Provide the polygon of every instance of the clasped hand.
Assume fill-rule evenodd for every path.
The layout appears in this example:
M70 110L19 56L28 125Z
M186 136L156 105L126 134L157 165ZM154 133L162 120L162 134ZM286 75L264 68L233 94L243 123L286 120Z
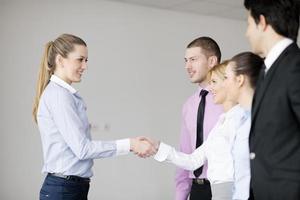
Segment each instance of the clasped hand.
M130 139L130 150L140 157L142 158L146 158L151 156L155 154L158 150L159 145L159 141L156 141L147 137L140 136L142 137L138 137Z

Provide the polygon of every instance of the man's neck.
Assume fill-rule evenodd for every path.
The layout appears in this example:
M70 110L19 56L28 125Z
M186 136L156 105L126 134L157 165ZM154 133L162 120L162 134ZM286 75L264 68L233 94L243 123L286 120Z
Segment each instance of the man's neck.
M208 87L208 82L205 80L203 81L199 83L198 82L199 87L203 88L203 89Z
M262 51L262 57L267 57L267 56L273 47L279 42L284 39L284 37L280 35L279 35L276 33L272 33L271 36L266 38L265 41Z

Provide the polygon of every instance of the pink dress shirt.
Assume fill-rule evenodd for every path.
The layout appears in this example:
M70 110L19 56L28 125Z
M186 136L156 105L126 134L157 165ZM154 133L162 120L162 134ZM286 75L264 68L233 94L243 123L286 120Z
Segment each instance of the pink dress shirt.
M179 147L180 151L189 154L193 152L196 148L196 138L197 116L198 108L201 97L199 96L200 92L203 88L199 87L196 93L187 99L187 100L183 106L182 113L182 119L180 141L180 145ZM213 103L213 95L209 92L206 97L206 101L204 118L203 127L204 140L206 140L209 133L214 126L218 119L219 115L223 113L223 109L221 105L217 105ZM195 177L192 171L191 172L178 168L176 172L175 180L176 186L176 200L187 200L191 189L192 181ZM199 178L207 178L207 163L205 163L203 167L203 171Z

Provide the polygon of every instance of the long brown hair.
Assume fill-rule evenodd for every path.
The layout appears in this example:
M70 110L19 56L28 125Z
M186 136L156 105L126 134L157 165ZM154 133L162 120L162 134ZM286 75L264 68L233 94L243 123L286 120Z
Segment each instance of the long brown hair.
M53 41L48 42L45 46L45 48L40 67L37 84L36 89L36 95L34 101L33 108L32 112L34 120L37 124L37 114L40 98L44 90L48 84L51 76L54 72L56 67L56 59L57 55L61 55L63 58L67 58L68 54L74 50L74 45L82 45L87 46L85 42L80 38L76 36L69 34L63 34Z

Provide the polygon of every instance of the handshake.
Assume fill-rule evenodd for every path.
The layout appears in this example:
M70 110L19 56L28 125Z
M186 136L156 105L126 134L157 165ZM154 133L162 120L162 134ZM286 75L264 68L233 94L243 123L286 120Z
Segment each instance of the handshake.
M130 151L134 152L136 155L142 158L146 158L152 156L157 153L160 143L161 142L146 137L140 136L142 137L131 138L130 141Z

